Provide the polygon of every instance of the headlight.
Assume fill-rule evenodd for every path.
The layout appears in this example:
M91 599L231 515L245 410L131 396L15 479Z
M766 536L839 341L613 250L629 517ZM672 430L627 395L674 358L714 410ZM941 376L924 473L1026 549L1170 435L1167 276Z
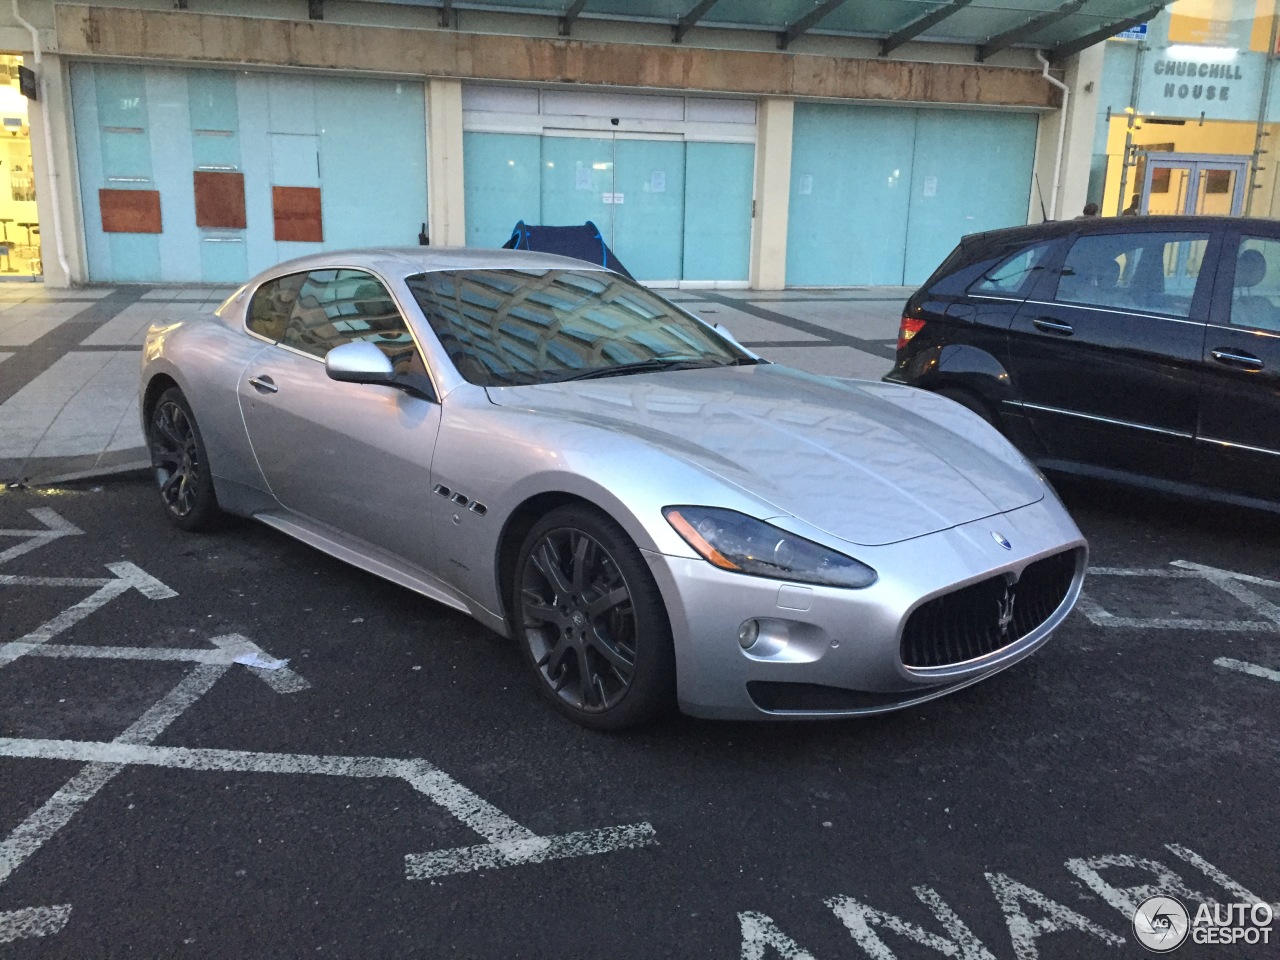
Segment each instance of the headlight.
M664 509L664 516L676 531L700 556L721 569L775 579L860 589L876 582L877 574L872 568L840 553L741 513L721 508L689 506L673 506Z

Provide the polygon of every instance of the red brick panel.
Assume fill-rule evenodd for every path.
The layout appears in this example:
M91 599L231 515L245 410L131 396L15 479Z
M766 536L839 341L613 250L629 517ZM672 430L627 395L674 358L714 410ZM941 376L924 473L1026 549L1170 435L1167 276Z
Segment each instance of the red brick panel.
M243 174L235 172L194 171L194 188L197 226L208 228L229 228L242 229L246 227L245 199Z
M154 190L99 189L99 200L103 232L136 233L162 233L161 203L159 192Z
M321 193L320 188L272 186L275 237L277 241L323 242L323 233L321 211Z

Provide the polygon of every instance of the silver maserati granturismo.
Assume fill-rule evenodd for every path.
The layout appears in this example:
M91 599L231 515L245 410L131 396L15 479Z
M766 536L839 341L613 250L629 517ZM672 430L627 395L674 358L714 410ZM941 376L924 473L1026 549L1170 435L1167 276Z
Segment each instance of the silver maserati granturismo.
M1065 618L1079 595L1088 553L1082 535L1045 481L995 430L957 403L914 388L809 375L759 358L731 338L627 278L577 260L520 252L415 248L328 253L287 262L254 278L207 319L153 326L147 338L141 377L142 413L161 501L174 524L195 531L224 511L249 517L475 618L517 642L541 691L560 712L588 726L610 730L642 722L674 707L704 718L793 718L869 714L917 704L977 682L1033 653Z

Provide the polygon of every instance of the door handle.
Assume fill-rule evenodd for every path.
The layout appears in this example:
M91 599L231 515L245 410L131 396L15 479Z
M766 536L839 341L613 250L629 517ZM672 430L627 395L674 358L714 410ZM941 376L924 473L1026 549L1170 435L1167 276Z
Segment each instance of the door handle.
M1214 359L1222 364L1250 371L1261 371L1264 367L1263 361L1253 355L1237 353L1225 350L1217 349L1210 353Z
M248 382L261 393L277 393L278 389L271 377L267 375L250 377Z
M1063 322L1042 317L1033 320L1033 325L1037 328L1045 332L1049 332L1069 336L1073 334L1074 330L1073 325Z

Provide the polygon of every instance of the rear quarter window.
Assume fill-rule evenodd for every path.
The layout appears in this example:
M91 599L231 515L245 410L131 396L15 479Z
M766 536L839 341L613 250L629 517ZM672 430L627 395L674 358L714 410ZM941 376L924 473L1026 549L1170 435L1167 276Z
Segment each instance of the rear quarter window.
M971 293L999 296L1025 296L1030 289L1032 281L1054 247L1055 241L1011 241L974 250L966 250L963 244L952 253L925 286L930 295L964 296Z

